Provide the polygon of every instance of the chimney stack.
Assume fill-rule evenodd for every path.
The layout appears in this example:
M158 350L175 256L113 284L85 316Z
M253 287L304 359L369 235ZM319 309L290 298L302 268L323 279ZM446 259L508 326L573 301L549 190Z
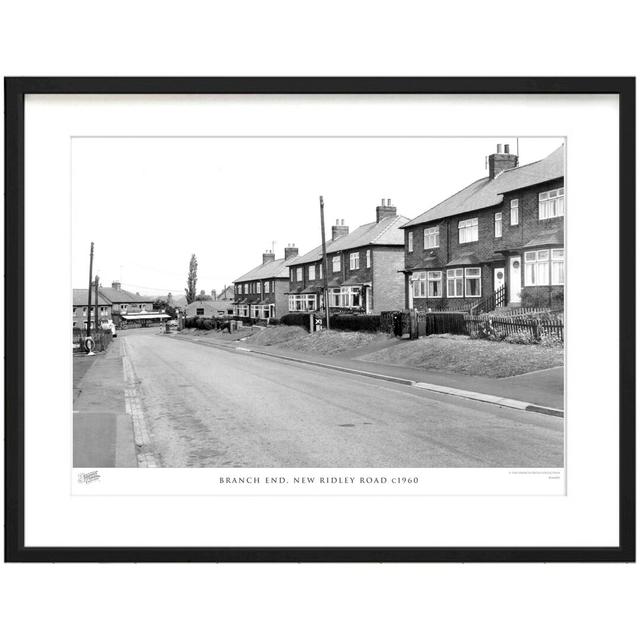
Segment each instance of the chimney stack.
M332 233L331 240L334 241L339 238L345 236L349 234L349 227L344 224L344 219L336 219L336 223L331 228Z
M288 260L298 255L298 249L294 244L290 244L285 248L284 252L284 256L285 260Z
M275 255L273 251L267 250L262 254L263 264L265 264L275 260Z
M385 206L385 199L383 198L380 206L376 207L376 222L380 222L384 218L397 215L397 208L391 205L391 199L387 199Z
M217 298L217 293L215 289L212 289L211 292L211 296L213 300L216 300Z
M120 291L121 289L121 283L118 281L113 281L111 286L112 286L113 289Z
M509 144L506 145L498 144L496 153L489 156L488 160L489 164L489 178L493 179L503 171L509 169L515 168L518 164L518 156L509 153L510 149Z

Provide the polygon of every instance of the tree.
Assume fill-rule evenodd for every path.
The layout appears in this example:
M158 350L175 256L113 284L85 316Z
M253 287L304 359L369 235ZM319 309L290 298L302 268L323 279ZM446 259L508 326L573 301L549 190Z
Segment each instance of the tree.
M197 260L195 254L192 255L189 265L189 271L187 281L187 288L185 289L186 299L188 305L196 299L197 271Z

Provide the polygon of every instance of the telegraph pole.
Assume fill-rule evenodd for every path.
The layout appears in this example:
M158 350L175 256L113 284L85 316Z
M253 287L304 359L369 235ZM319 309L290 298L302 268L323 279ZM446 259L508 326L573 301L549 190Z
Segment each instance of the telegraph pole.
M94 251L94 243L91 241L90 256L89 281L88 294L87 319L87 330L86 337L90 337L91 333L91 318L92 296L93 279L92 272L93 261Z
M95 313L95 324L96 334L97 336L98 322L99 315L98 312L98 303L99 305L98 299L99 277L97 274L95 277Z
M321 227L322 247L323 281L323 295L325 311L326 327L328 330L330 327L328 287L328 275L327 258L325 234L324 213L324 204L323 197L321 194L320 199L320 213Z

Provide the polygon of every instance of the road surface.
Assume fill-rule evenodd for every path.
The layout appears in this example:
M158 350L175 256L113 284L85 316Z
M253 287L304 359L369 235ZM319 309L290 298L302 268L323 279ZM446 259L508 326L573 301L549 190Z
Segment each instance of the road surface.
M303 364L296 364L238 350L230 351L148 331L136 330L118 335L129 361L156 463L166 467L563 467L563 422L560 418L505 408Z

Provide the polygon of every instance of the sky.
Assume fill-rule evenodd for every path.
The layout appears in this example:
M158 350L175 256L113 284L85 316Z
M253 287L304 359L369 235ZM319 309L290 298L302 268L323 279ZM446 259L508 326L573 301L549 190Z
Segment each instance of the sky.
M319 197L324 197L327 238L336 219L343 219L351 229L375 220L375 209L382 199L391 199L399 214L412 219L475 180L488 175L485 157L496 151L496 144L510 144L512 154L519 148L521 166L543 158L563 143L561 138L518 138L485 138L335 138L331 137L209 138L84 138L72 140L72 287L87 288L90 242L95 242L94 271L106 287L118 279L126 290L152 295L183 294L192 253L198 258L198 291L219 290L261 263L263 251L273 248L277 258L282 258L286 245L295 244L303 254L321 243Z

